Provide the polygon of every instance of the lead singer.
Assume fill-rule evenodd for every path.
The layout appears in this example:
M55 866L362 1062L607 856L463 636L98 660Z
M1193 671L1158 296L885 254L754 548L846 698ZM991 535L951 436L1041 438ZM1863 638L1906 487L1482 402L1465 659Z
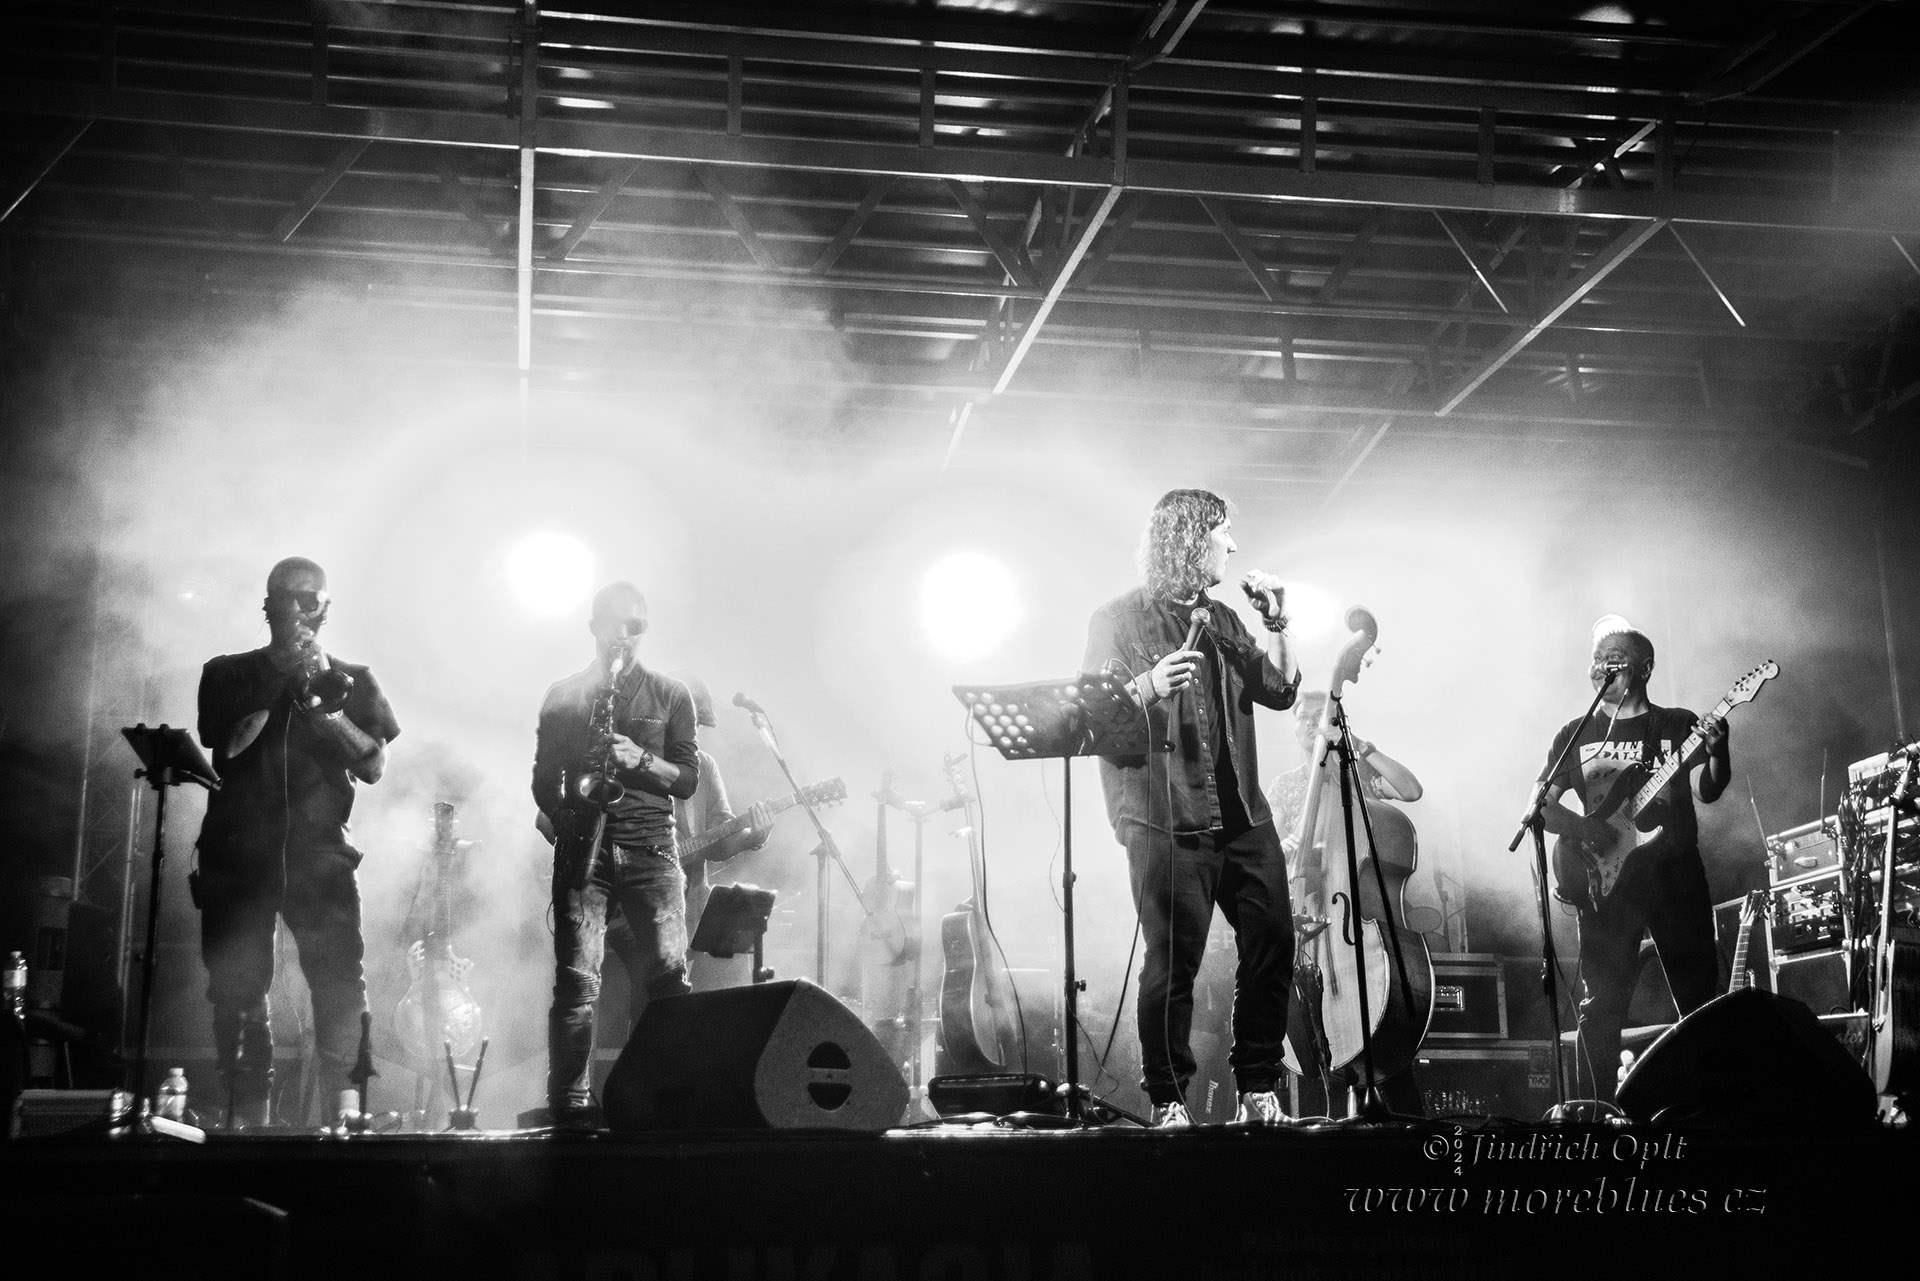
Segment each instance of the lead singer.
M1190 1045L1194 985L1216 903L1235 934L1237 961L1230 1062L1239 1096L1234 1121L1277 1125L1288 1121L1277 1100L1295 943L1284 853L1258 780L1253 705L1283 710L1293 703L1299 682L1286 643L1282 584L1276 576L1253 569L1239 583L1266 627L1265 642L1257 642L1231 606L1210 600L1207 592L1226 581L1228 558L1236 552L1227 500L1206 490L1180 489L1164 494L1152 511L1139 554L1144 584L1100 608L1091 618L1084 670L1127 675L1132 695L1148 714L1151 748L1147 756L1100 758L1107 815L1128 855L1131 889L1146 943L1137 1007L1144 1081L1156 1128L1193 1126L1184 1091L1197 1069Z
M595 1004L599 994L609 896L616 896L643 963L635 975L650 999L688 993L686 882L675 848L672 800L692 797L699 777L695 708L686 684L641 665L635 651L648 623L646 600L631 583L614 582L594 597L589 628L597 643L594 663L549 688L539 715L533 776L534 800L555 831L553 893L556 974L549 1023L549 1102L556 1130L595 1130L600 1118L590 1096ZM603 840L587 865L600 808L594 794L608 783Z

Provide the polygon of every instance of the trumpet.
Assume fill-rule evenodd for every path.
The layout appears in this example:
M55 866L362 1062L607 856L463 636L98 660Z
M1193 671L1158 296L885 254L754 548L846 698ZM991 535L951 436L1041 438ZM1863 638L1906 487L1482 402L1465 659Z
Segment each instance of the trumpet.
M613 742L615 705L620 675L630 661L631 646L615 648L610 657L607 679L597 693L589 717L590 735L605 740L594 769L574 779L574 791L578 798L602 810L622 800L627 790L614 775L615 766Z

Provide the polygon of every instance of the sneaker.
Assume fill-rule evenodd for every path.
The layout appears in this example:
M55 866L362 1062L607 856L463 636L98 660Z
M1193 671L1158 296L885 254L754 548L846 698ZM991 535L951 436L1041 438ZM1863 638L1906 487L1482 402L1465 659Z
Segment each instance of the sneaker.
M1292 1119L1282 1109L1275 1090L1243 1091L1238 1094L1238 1101L1233 1120L1234 1124L1279 1125L1290 1124Z
M1170 1103L1154 1105L1151 1111L1150 1120L1152 1128L1192 1128L1196 1125L1184 1104L1178 1101Z

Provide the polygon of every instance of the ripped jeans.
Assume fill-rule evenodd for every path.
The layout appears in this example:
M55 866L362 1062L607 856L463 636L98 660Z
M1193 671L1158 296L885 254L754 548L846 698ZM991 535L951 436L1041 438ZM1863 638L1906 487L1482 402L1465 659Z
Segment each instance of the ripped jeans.
M553 888L556 975L549 1019L549 1103L555 1113L583 1108L591 1103L595 1005L600 993L609 898L616 899L633 932L642 972L635 977L650 999L688 993L687 956L686 878L673 847L615 845L600 854L584 890L557 869Z

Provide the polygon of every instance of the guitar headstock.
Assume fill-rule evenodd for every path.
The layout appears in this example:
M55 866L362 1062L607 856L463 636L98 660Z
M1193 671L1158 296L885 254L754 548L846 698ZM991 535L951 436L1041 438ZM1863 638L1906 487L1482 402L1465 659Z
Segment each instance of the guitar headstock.
M1741 910L1740 925L1745 926L1751 925L1766 908L1769 891L1763 889L1748 891L1743 900Z
M974 798L967 787L961 768L967 761L967 757L964 753L943 754L942 764L943 775L951 792L950 807L956 808L971 802Z
M809 805L819 806L836 804L847 799L847 787L841 778L835 777L806 785L801 790L801 794ZM885 784L886 790L891 791L891 775L888 775Z
M1756 696L1760 688L1768 680L1779 675L1780 668L1774 660L1766 660L1741 677L1729 690L1724 700L1729 706L1750 701Z

